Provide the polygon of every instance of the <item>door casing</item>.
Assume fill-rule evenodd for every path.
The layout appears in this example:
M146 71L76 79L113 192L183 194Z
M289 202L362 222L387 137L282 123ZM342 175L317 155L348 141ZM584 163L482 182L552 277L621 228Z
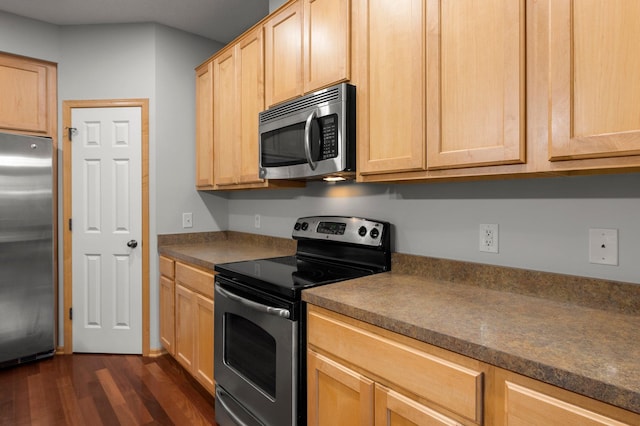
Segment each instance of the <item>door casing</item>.
M63 150L63 222L64 312L64 345L61 349L64 354L73 354L73 340L72 321L69 314L72 307L72 235L68 225L72 215L72 171L71 167L72 151L72 143L69 137L69 131L71 127L72 109L79 108L140 107L142 118L141 172L142 194L142 239L141 243L142 259L142 356L151 356L150 345L150 285L149 276L150 270L149 219L149 99L116 99L114 100L79 100L63 101L63 130L62 134Z

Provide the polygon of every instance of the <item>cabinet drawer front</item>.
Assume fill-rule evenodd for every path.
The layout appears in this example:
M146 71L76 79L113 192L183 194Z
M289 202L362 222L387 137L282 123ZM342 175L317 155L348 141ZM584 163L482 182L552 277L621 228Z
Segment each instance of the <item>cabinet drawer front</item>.
M173 279L175 275L174 274L174 268L175 262L171 259L166 257L160 256L159 259L159 266L160 274L168 278Z
M178 262L176 265L176 280L180 282L183 285L209 298L213 299L214 287L214 275L212 274Z
M425 398L451 411L480 424L482 417L482 373L435 356L399 342L327 316L312 310L308 316L309 344L335 355L413 393Z
M507 424L532 425L585 426L596 426L600 425L615 426L626 426L626 424L563 401L550 396L516 384L506 381L506 402L505 410L507 417Z

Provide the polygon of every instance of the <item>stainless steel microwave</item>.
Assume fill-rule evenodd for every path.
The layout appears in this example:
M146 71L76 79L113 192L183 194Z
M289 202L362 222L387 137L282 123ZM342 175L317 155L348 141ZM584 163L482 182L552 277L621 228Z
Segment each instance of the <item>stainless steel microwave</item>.
M315 179L330 176L353 176L355 171L355 98L355 86L342 83L275 106L259 113L259 173L261 178L276 179Z

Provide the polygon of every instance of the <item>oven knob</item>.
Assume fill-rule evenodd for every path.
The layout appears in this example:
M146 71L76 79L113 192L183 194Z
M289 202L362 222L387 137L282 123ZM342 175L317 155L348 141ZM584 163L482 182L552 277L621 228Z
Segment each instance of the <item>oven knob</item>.
M367 232L367 230L365 226L361 226L358 231L358 234L362 237L366 236Z
M376 239L379 235L379 230L375 228L373 228L370 232L370 237L374 239Z
M300 223L296 222L294 226L294 230L296 231L300 230L301 227Z
M301 226L301 228L304 232L305 231L308 229L309 224L307 222L303 222Z

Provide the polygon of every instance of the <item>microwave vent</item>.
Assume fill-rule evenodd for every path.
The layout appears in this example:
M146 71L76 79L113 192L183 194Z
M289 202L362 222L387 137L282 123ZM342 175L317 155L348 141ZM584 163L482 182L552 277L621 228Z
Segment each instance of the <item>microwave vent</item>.
M341 85L304 96L300 98L269 109L260 113L260 123L264 123L274 119L277 119L295 112L304 111L305 109L314 108L326 103L338 101L340 100L340 93Z

